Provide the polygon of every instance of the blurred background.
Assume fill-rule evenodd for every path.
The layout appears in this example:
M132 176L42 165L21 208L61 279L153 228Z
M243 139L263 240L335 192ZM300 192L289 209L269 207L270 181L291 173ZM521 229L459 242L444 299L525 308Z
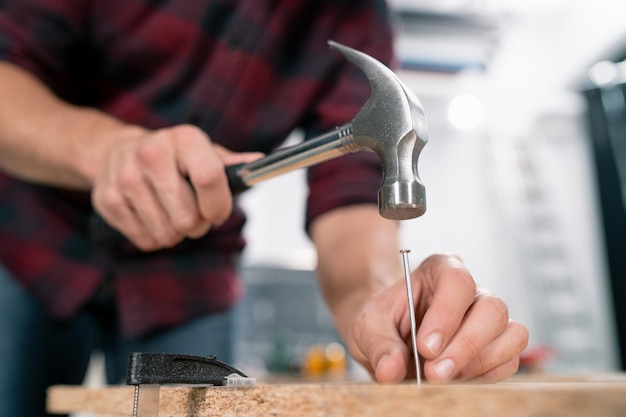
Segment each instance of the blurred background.
M562 373L597 372L623 369L626 357L626 273L626 110L624 90L626 42L626 3L615 0L391 0L402 78L421 98L429 123L430 141L420 156L420 175L427 189L428 210L423 217L402 223L403 246L410 249L411 267L416 267L424 257L435 252L454 252L462 257L480 284L496 292L509 304L511 317L528 325L531 336L525 369ZM251 373L302 373L313 376L328 375L337 369L357 377L363 373L344 355L315 283L315 253L303 230L304 172L295 172L260 184L241 197L244 206L253 206L246 228L248 246L242 262L247 283L247 301L240 307L237 334L237 365Z

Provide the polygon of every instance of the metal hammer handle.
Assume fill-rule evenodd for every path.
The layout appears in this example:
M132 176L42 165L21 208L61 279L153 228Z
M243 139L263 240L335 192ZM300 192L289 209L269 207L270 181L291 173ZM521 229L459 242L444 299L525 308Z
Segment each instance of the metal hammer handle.
M351 122L322 135L294 146L284 148L250 163L227 166L225 169L230 190L233 195L238 195L258 183L300 168L305 168L337 157L347 153L355 152L361 149L353 140ZM92 242L102 246L109 246L124 240L124 236L118 231L110 226L97 214L93 212L89 225L89 235Z

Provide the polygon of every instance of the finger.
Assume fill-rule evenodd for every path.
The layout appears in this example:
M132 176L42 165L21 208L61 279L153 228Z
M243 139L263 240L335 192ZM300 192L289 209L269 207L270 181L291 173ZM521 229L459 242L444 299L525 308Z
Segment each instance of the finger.
M193 196L196 203L197 213L199 217L195 230L196 234L209 224L221 224L229 217L232 209L232 196L229 188L224 165L218 153L218 148L224 149L211 142L209 138L197 128L184 126L180 126L177 133L180 137L178 146L176 148L176 159L180 168L188 177L195 192Z
M230 165L242 163L249 163L254 161L264 156L263 152L234 152L229 150L218 144L214 143L213 144L214 149L222 161L224 165Z
M203 146L207 148L206 139L197 137L199 131L190 129L184 130L172 128L159 131L152 140L143 142L137 149L137 156L144 175L147 180L152 195L142 194L144 204L152 203L150 196L156 204L150 207L161 207L162 215L157 218L157 211L146 212L146 220L157 221L159 235L166 233L184 235L197 235L197 228L206 229L208 221L201 216L192 187L186 179L185 174L187 162L184 158L180 159L178 149L188 147L202 153Z
M195 196L197 203L200 217L206 220L213 224L221 224L229 217L232 209L232 196L224 169L223 163L215 153L209 153L202 160L198 154L191 154L186 150L181 152L188 154L181 157L187 160L188 175L195 191Z
M151 228L147 228L136 212L129 198L135 192L140 193L146 186L140 171L133 158L128 158L128 153L119 150L110 160L93 185L91 198L93 207L107 223L126 236L139 248L146 251L159 248L158 242L154 239Z
M415 284L422 298L418 306L428 306L417 333L418 349L421 355L428 359L432 359L438 356L447 345L457 331L474 299L476 287L471 275L460 260L456 257L444 255L435 255L426 259L414 274ZM423 298L432 296L432 300ZM432 283L433 288L426 288Z
M496 378L503 379L511 375L516 372L519 365L519 356L527 347L529 335L526 327L514 321L510 320L507 325L505 331L496 338L473 360L459 373L458 380L466 380L478 378L483 381L486 378ZM506 370L511 371L507 376L502 372ZM515 362L515 367L510 366Z
M376 367L374 373L375 380L380 383L397 383L402 381L407 377L408 361L408 351L406 348L394 343L388 345L390 346L384 348L385 353L379 357L376 363Z
M105 192L95 188L92 197L92 204L97 211L107 223L122 233L128 238L139 248L146 251L154 249L158 246L157 243L150 233L146 230L141 221L129 205L123 195L113 188L109 186Z
M128 210L124 214L133 218L133 227L125 227L126 234L140 249L154 249L171 246L179 242L182 236L172 225L164 209L150 184L146 182L144 177L139 169L132 165L128 165L117 172L118 189L122 191Z
M151 249L170 247L181 241L184 235L176 230L172 224L160 202L156 197L154 193L146 187L140 192L133 193L128 199L130 200L129 205L136 219L141 235L136 237L129 231L131 240L140 244L143 250L143 242L145 234L150 236L153 243Z
M472 381L482 383L493 383L505 380L511 376L516 373L519 368L519 356L517 356L512 358L504 363L478 376L473 378Z
M508 320L508 310L503 301L494 296L483 296L478 298L468 311L459 329L439 356L425 364L425 372L429 381L436 383L447 383L454 377L482 352L487 346L505 330Z

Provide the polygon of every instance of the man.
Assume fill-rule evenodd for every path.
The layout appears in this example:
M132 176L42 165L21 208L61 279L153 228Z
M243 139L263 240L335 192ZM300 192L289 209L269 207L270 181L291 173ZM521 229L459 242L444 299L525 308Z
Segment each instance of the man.
M326 46L328 38L360 50L390 65L392 58L392 33L384 3L374 0L313 1L89 0L5 0L0 3L0 184L0 328L0 352L8 363L0 377L0 407L21 415L41 415L44 387L54 383L79 384L92 348L105 349L109 382L123 380L128 351L172 351L180 353L212 354L229 361L230 310L242 292L236 277L236 258L244 246L240 233L244 218L229 192L223 167L252 160L276 147L295 127L303 128L309 137L350 120L370 95L364 74ZM320 283L339 330L355 359L364 365L378 382L396 382L413 377L408 339L411 333L398 246L398 224L380 217L375 204L381 165L373 154L361 152L310 168L307 229L318 251ZM418 346L427 380L443 384L455 378L497 381L514 373L528 337L525 327L509 320L505 303L493 295L477 293L474 280L457 257L439 255L428 258L412 275L419 325ZM92 208L129 239L110 248L93 245L87 237L87 224Z

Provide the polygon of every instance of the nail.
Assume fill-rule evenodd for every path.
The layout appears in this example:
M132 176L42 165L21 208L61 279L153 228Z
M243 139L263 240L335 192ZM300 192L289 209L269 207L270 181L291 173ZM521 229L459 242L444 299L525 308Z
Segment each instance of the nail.
M436 332L431 334L426 338L425 343L431 354L437 356L443 344L443 338L441 333Z
M434 370L438 375L442 382L447 382L452 379L453 374L455 370L455 364L453 360L449 359L444 359L434 365Z

